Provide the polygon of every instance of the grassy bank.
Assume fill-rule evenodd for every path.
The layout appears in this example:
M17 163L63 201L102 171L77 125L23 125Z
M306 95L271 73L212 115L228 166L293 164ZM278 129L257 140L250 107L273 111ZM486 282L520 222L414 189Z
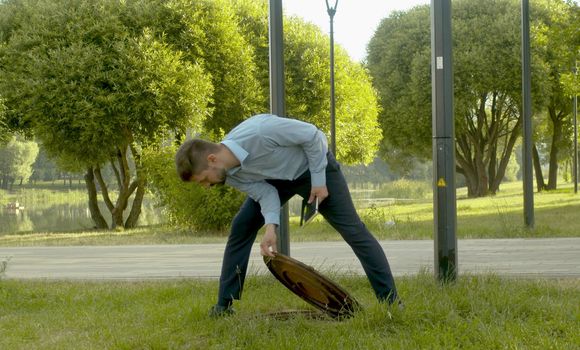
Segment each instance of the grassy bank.
M577 349L580 345L580 297L578 280L546 280L542 281L503 279L495 276L465 276L452 285L441 286L430 275L422 274L418 276L398 279L399 289L406 302L406 310L390 309L376 303L366 279L359 277L333 277L364 305L365 309L352 319L344 321L318 320L302 316L281 320L267 314L285 309L311 309L308 305L289 292L271 276L249 277L242 302L236 304L237 314L229 319L215 320L207 318L207 311L214 301L217 281L187 280L180 281L85 283L73 282L0 281L0 349L319 349L450 349L459 348L482 349Z
M521 182L502 185L502 191L494 196L482 198L467 198L464 190L458 190L457 211L457 238L505 238L580 237L580 195L573 193L571 184L562 186L561 190L550 192L535 193L534 199L535 215L535 229L524 228ZM100 245L206 243L224 242L228 232L193 232L161 226L153 226L121 231L99 231L38 233L32 234L11 234L0 236L0 246L43 245ZM411 203L399 203L388 205L376 205L358 210L364 222L379 239L433 239L433 207L430 198ZM341 240L340 236L321 218L303 228L299 228L297 216L290 219L291 241L308 241Z

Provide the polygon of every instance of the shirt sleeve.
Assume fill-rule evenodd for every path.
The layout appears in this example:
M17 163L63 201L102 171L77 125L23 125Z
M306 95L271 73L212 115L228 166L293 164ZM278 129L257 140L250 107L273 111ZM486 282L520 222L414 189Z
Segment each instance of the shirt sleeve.
M264 181L261 181L246 183L235 181L230 181L228 184L247 194L252 199L260 204L262 214L266 224L271 224L280 225L280 211L281 205L277 190L271 185Z
M285 147L290 146L300 146L304 151L307 158L311 175L311 185L314 187L326 186L326 180L325 171L327 164L327 159L326 155L328 151L327 139L323 132L311 124L294 119L271 116L261 125L260 133L264 140L269 143L274 147L279 146Z

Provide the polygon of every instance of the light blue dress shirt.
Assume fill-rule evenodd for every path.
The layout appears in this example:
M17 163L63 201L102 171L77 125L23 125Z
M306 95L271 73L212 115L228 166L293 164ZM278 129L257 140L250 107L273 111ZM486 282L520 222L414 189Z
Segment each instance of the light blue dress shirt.
M234 128L221 143L231 150L235 156L240 162L240 166L227 170L226 184L238 189L260 204L266 224L280 224L280 200L276 189L265 181L269 179L292 180L297 178L307 170L311 172L311 185L315 187L326 186L326 180L325 171L327 163L326 155L328 148L326 136L312 124L307 123L293 119L283 118L269 114L262 114L251 117Z

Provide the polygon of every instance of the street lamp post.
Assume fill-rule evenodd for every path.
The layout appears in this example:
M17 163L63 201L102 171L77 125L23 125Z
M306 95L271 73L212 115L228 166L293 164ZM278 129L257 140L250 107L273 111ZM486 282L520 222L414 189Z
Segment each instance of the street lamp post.
M271 113L280 116L286 116L285 99L284 66L283 39L283 15L282 0L269 0L269 59L270 91L270 105ZM287 203L281 209L279 232L277 243L277 247L278 251L286 255L290 255L290 251L289 208Z
M574 92L573 101L573 116L574 132L573 163L574 193L577 194L578 190L578 136L577 113L577 96ZM577 61L575 62L574 71L575 79L577 79L577 75L578 71Z
M529 10L529 0L522 0L521 6L522 56L522 109L523 129L522 166L524 201L524 221L527 228L534 229L534 214L533 178L532 159L532 114L531 91L530 37Z
M328 0L326 0L326 5L328 14L330 18L330 120L331 142L331 152L336 156L336 134L335 111L335 95L334 72L334 49L333 26L333 21L337 6L338 0L336 0L333 7L330 6Z

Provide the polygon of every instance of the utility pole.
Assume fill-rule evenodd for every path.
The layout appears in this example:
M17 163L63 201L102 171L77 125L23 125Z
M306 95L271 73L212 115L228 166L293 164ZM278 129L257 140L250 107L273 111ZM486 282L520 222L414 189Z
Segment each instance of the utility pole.
M530 55L530 38L529 15L529 0L522 0L521 7L522 39L522 99L523 103L522 107L523 129L523 148L522 152L523 174L524 208L524 219L526 227L532 229L534 228L534 205L532 159L532 129L531 92Z
M573 163L574 193L577 194L578 192L578 136L577 113L577 95L574 91L573 102L573 114L574 134ZM573 70L576 82L578 70L577 61L575 63Z
M455 151L454 128L453 93L452 47L451 24L451 0L431 0L431 48L432 56L431 65L432 87L433 156L434 187L434 245L435 274L439 281L445 282L455 280L458 272L458 263L456 229L456 200L455 177Z
M270 105L271 113L278 116L285 117L286 113L285 108L285 93L284 70L283 41L283 25L282 0L269 0L269 62L270 84ZM277 248L279 252L286 255L290 255L289 224L289 208L286 203L282 208L277 243Z

